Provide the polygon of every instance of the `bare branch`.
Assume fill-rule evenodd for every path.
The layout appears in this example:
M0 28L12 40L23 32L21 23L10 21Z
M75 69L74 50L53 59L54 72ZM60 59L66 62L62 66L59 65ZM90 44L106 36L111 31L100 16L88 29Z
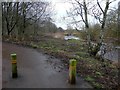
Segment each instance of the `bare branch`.
M104 12L98 0L97 1L97 3L103 14L104 14Z

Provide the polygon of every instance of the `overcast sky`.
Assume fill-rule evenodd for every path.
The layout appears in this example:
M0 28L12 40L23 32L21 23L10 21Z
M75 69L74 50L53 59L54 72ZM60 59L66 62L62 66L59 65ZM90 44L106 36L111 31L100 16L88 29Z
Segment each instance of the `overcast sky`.
M62 20L64 19L62 18L67 16L66 11L67 10L69 10L71 6L69 3L65 2L65 0L51 0L51 1L54 6L54 7L56 14L57 15L53 16L53 18L55 22L58 27L62 27L62 28L66 29L66 28L67 24L66 26L67 22L68 21Z
M48 0L52 2L52 5L54 5L54 10L55 8L56 15L54 16L53 17L54 20L56 25L58 26L56 27L63 27L61 28L66 29L67 28L67 24L69 20L62 20L64 19L62 18L67 16L66 10L68 10L72 7L70 3L66 2L68 0ZM116 0L115 2L110 5L110 7L116 7L117 9L118 3L120 0ZM86 1L87 1L88 0L86 0Z

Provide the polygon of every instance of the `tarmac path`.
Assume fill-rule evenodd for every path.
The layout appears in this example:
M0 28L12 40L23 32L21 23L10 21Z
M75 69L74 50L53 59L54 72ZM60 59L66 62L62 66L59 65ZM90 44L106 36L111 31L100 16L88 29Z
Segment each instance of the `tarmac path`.
M92 87L89 83L84 81L82 78L78 77L75 85L71 85L67 82L68 78L68 71L64 71L59 72L52 67L52 64L51 64L46 61L49 61L49 56L37 51L37 50L20 46L12 44L6 43L2 43L2 51L2 88L92 88ZM18 78L16 79L12 79L11 76L11 65L10 54L12 53L16 53L17 55ZM57 58L56 60L58 60Z

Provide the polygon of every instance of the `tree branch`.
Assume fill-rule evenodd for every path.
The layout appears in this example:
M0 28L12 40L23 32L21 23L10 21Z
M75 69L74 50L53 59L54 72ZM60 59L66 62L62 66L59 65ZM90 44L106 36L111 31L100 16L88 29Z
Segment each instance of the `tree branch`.
M104 12L98 0L97 1L97 3L99 7L103 14L104 14Z

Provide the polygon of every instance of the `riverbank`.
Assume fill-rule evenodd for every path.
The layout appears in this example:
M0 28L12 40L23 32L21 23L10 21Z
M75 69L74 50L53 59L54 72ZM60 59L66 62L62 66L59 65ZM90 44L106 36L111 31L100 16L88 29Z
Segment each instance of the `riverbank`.
M110 61L106 60L104 61L106 62L101 62L101 61L93 57L89 56L86 49L86 45L84 41L72 40L65 41L60 39L56 39L51 37L48 37L43 35L33 39L27 40L22 41L14 39L4 39L4 41L5 41L16 44L28 47L31 47L37 50L46 54L51 55L51 57L61 58L60 59L64 67L68 69L69 61L69 60L74 58L75 59L77 60L77 75L83 78L87 81L91 83L91 85L95 88L117 88L118 84L118 68L117 66L112 64ZM60 64L58 63L59 64L53 64L57 66ZM51 61L52 63L52 58Z

